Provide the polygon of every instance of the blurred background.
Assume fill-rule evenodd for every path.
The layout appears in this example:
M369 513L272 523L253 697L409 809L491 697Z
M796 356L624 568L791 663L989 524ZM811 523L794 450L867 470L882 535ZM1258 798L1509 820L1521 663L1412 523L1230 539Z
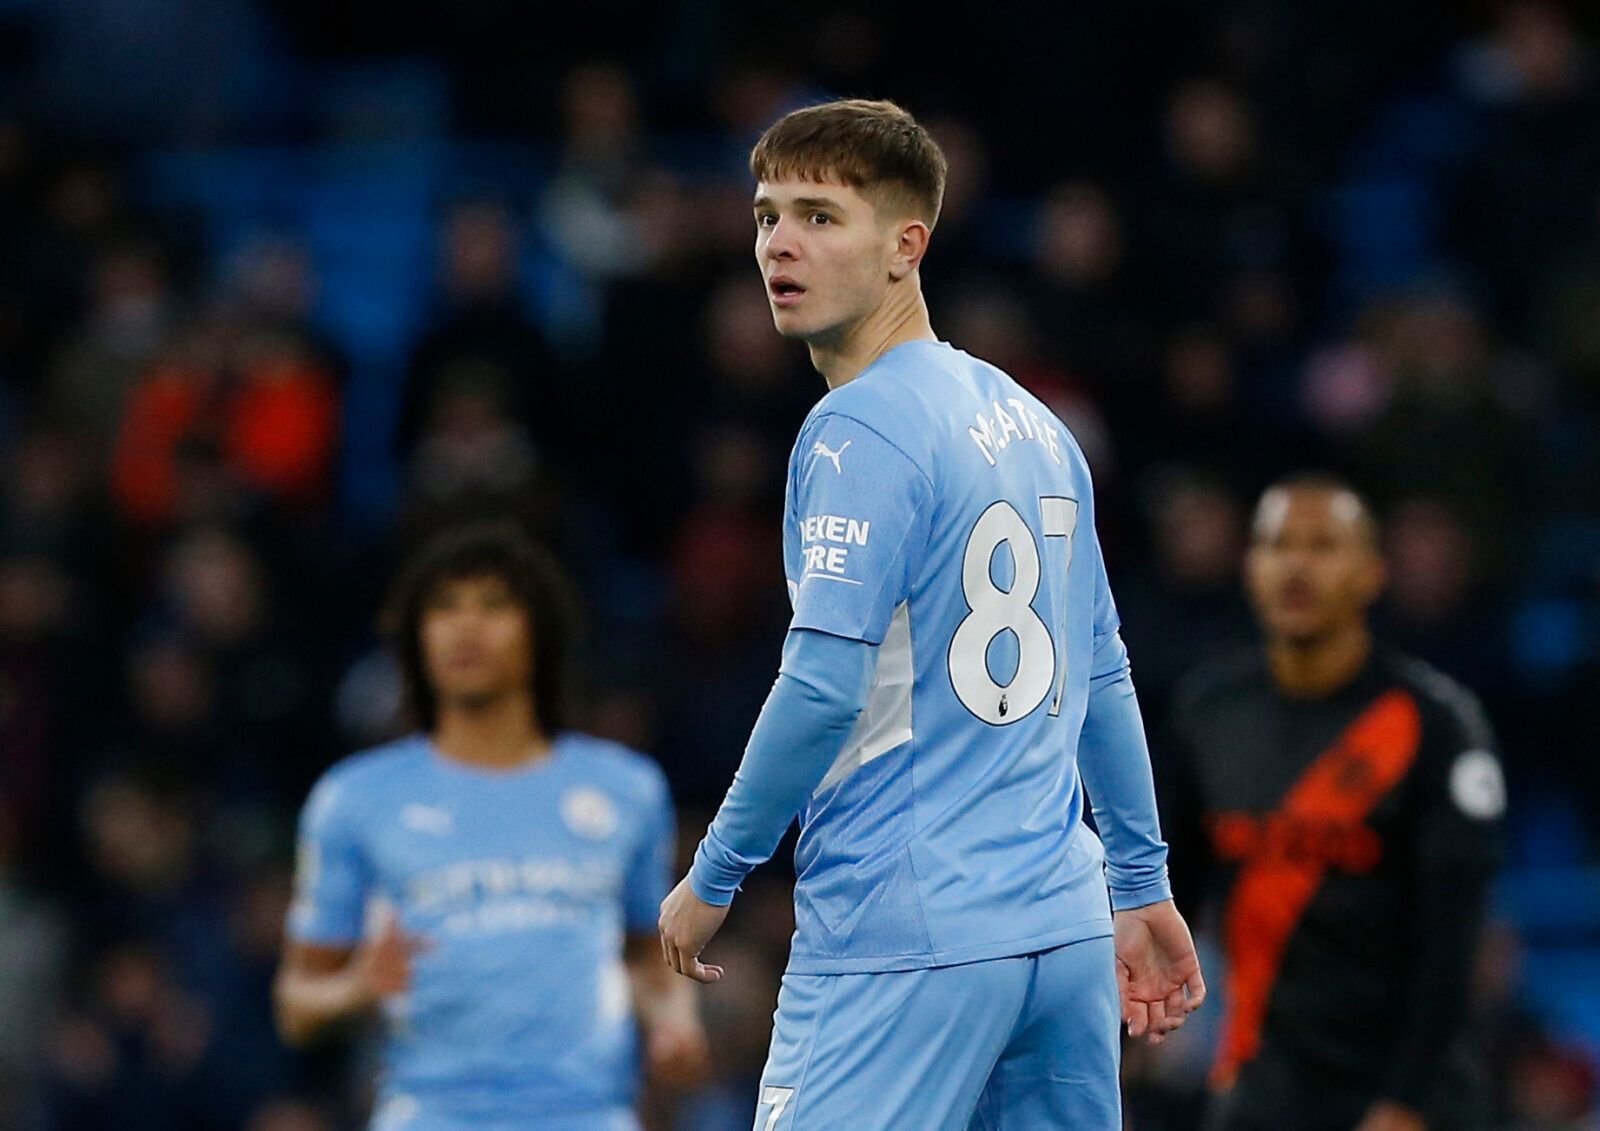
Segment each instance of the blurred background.
M538 6L508 0L400 1L375 9L292 0L0 0L0 1127L331 1131L359 1125L371 1066L370 1042L293 1055L272 1036L268 996L291 872L293 819L311 781L338 757L397 733L398 682L372 631L377 601L400 554L448 516L514 512L555 546L581 580L590 615L586 726L657 756L681 804L685 860L730 777L775 669L787 608L778 552L784 459L821 381L772 328L751 252L747 147L782 111L835 94L895 97L926 121L947 149L953 176L924 278L939 336L1006 367L1073 426L1097 474L1101 531L1155 747L1175 680L1212 653L1254 638L1237 575L1252 498L1277 474L1312 465L1348 474L1378 502L1394 578L1380 615L1385 636L1465 682L1488 706L1510 772L1510 850L1475 991L1492 1049L1500 1126L1533 1131L1594 1127L1600 1016L1600 157L1600 20L1587 5L1396 0L1127 0L1122 3L761 7L706 0ZM751 882L716 950L731 979L708 994L718 1077L701 1092L652 1100L656 1129L747 1129L791 921L787 848ZM1190 1129L1211 1035L1199 1019L1157 1057L1130 1054L1128 1094L1135 1131Z

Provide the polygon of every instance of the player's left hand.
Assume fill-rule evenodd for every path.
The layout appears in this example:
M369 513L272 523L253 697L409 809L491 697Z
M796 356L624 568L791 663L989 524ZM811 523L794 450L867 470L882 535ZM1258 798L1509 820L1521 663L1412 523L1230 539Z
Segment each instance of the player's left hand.
M1189 928L1170 899L1135 909L1115 912L1113 916L1117 979L1123 1019L1130 1037L1158 1044L1183 1024L1187 1015L1202 1006L1206 996L1205 983Z
M662 903L659 924L663 955L668 965L675 971L701 983L710 983L720 980L724 972L720 966L702 964L698 957L720 928L728 913L730 907L707 904L696 896L687 877L679 883Z
M646 1037L646 1059L649 1078L659 1085L680 1090L696 1087L703 1081L709 1069L709 1044L703 1027L695 1015L660 1020L648 1026Z
M1379 1101L1371 1106L1354 1131L1427 1131L1427 1124L1420 1114L1408 1107L1391 1101Z

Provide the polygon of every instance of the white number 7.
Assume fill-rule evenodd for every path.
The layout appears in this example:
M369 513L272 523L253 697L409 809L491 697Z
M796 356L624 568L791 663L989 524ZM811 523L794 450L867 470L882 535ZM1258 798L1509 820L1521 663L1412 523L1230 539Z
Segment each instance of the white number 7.
M759 1131L776 1131L779 1120L794 1095L795 1089L786 1087L768 1086L763 1090L761 1098L761 1108L771 1107L764 1124ZM759 1124L760 1114L758 1109L757 1118Z
M1079 512L1078 500L1062 497L1040 497L1043 531L1046 538L1058 537L1066 539L1066 561L1063 567L1063 574L1071 564L1074 534ZM1055 693L1049 713L1052 717L1059 715L1067 674L1066 656L1062 654L1057 663L1057 679ZM1055 637L1064 649L1068 637L1065 626L1060 626ZM1064 619L1066 603L1064 599L1061 604Z

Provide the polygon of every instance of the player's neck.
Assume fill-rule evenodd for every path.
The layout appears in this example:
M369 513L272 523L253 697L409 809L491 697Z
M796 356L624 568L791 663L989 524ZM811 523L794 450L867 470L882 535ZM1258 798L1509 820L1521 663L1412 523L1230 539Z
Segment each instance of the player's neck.
M1311 698L1329 695L1352 682L1370 659L1373 646L1371 634L1365 623L1358 621L1325 636L1306 641L1277 639L1269 642L1267 650L1269 665L1274 681L1283 693L1298 698Z
M936 340L928 310L915 278L906 281L907 287L903 292L896 287L877 310L853 326L834 343L811 343L809 348L813 365L824 377L829 389L836 389L854 379L886 352L899 345L916 340Z
M487 700L440 704L437 723L431 735L433 745L446 758L476 767L507 769L541 760L549 754L550 742L535 717L531 695L525 693L500 696Z

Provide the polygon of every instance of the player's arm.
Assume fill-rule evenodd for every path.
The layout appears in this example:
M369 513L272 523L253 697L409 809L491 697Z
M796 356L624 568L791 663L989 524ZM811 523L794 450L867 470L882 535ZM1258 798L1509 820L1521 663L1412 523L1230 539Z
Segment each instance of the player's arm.
M1172 898L1167 866L1168 849L1161 833L1151 762L1125 648L1119 634L1112 634L1096 654L1096 670L1091 674L1088 704L1079 742L1079 763L1099 833L1106 849L1106 871L1114 911L1130 910Z
M1131 667L1107 580L1097 537L1090 531L1096 575L1093 648L1086 713L1079 740L1078 762L1106 854L1107 879L1114 911L1130 910L1168 900L1172 897L1167 867L1168 848L1161 834L1150 754L1131 674Z
M779 675L761 711L733 783L698 849L690 872L663 904L660 925L663 956L673 969L701 981L716 981L722 969L698 962L699 951L720 926L736 891L752 868L770 858L788 828L827 773L842 748L866 702L876 665L877 645L811 629L793 628L787 633Z
M391 923L379 936L358 946L325 946L287 939L273 989L275 1019L280 1036L288 1045L304 1045L335 1024L369 1015L384 997L405 992L410 986L410 959L419 944Z
M393 918L375 938L363 939L367 900L373 889L372 873L362 843L355 799L335 775L318 782L301 814L294 900L291 906L280 965L273 987L274 1013L280 1035L288 1044L305 1044L334 1023L367 1013L383 996L403 992L409 985L411 958L422 944L406 936Z
M364 1008L367 1003L359 1003L355 981L349 968L355 948L316 946L287 939L273 986L274 1015L280 1037L287 1045L304 1046L329 1025Z
M708 903L725 907L749 871L770 857L785 832L834 762L865 704L876 665L877 645L798 627L786 635L779 676L759 716L735 779L697 852L689 877L697 896Z
M654 933L628 935L625 956L636 1017L644 1035L645 1059L651 1079L674 1088L691 1088L703 1079L709 1064L709 1046L700 1014L696 987L691 981L678 977L662 962L659 937Z
M624 952L635 1015L642 1033L646 1070L651 1080L674 1088L692 1087L704 1076L709 1060L709 1048L699 1011L697 989L689 982L676 976L662 961L661 944L656 930L660 908L671 881L672 864L677 850L677 820L668 785L660 771L652 769L647 782L623 891L623 910L626 933Z
M779 675L757 720L734 781L696 853L691 873L665 901L660 922L664 957L674 969L700 980L715 980L722 971L699 963L698 952L718 929L737 888L754 867L768 859L837 759L868 700L882 644L895 608L907 598L918 555L926 550L932 483L912 459L872 427L851 417L824 414L811 422L799 439L792 518L800 555L794 617L785 640Z
M1392 1058L1387 1100L1413 1111L1427 1111L1436 1100L1459 1035L1470 1019L1471 973L1486 918L1491 885L1500 856L1501 823L1505 805L1504 783L1491 733L1476 704L1454 689L1444 711L1427 715L1423 757L1419 760L1419 810L1413 826L1416 865L1401 1034Z
M1078 762L1106 854L1106 874L1114 913L1118 972L1124 1019L1130 1035L1158 1042L1204 1002L1206 989L1189 929L1173 903L1167 871L1167 847L1161 836L1150 756L1128 662L1097 539L1091 535L1097 576L1093 656L1086 713L1079 740Z

